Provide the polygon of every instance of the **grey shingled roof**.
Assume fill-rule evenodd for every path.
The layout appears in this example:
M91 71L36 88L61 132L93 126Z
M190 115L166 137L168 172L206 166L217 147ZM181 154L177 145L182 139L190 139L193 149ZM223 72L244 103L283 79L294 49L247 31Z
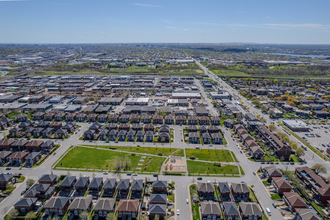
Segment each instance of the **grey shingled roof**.
M165 203L163 202L167 203L167 195L165 194L151 194L150 197L150 203Z
M252 202L246 203L248 202L240 202L239 205L241 211L243 215L262 215L262 211L258 203Z
M220 182L218 183L219 189L219 190L221 193L225 193L230 192L230 188L228 182Z
M223 203L224 209L227 215L239 215L239 212L235 203L233 202L225 202Z
M221 211L219 203L215 202L202 202L201 205L201 213L204 215L211 215L215 214L217 215L221 215Z
M101 177L94 177L90 183L89 186L91 188L97 188L101 186L103 182L103 178Z
M15 206L24 207L29 207L33 204L36 203L37 199L38 198L22 198L17 202L16 202L14 206L17 207Z
M158 214L162 213L166 214L166 205L155 204L151 204L149 207L149 211L150 213L154 213Z
M44 208L63 208L69 199L68 197L53 197L45 204Z
M13 179L13 175L11 174L6 174L2 173L1 175L0 173L0 181L9 181L12 177Z
M65 178L60 185L62 187L67 186L71 186L72 183L76 180L76 176L66 176Z
M39 183L41 181L53 181L58 177L56 175L44 174L44 176L43 174L39 180L38 179Z
M85 187L89 180L89 177L80 177L74 186L75 187Z
M250 190L247 185L246 183L232 183L231 186L234 192L241 193L245 193L250 192Z
M131 187L131 190L142 190L143 188L143 180L141 179L136 179L138 180L133 180Z
M105 182L104 183L103 188L106 189L111 189L115 187L116 185L116 178L107 178Z
M111 198L99 198L97 201L97 202L94 208L95 211L114 211L115 207L115 199Z
M197 191L208 192L214 192L215 188L214 190L214 186L213 183L209 182L197 182Z
M129 184L130 180L128 179L120 179L118 183L117 188L119 190L124 189L128 189L129 188Z
M167 181L155 181L152 183L152 187L167 187Z
M70 204L69 208L70 210L79 209L86 210L91 205L92 201L92 197L75 197L71 204Z

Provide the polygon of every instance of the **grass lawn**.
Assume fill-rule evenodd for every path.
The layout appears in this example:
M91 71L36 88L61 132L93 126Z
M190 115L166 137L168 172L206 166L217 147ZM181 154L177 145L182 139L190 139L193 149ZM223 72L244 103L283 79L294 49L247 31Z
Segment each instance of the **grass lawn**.
M218 76L222 76L237 77L249 77L252 75L246 74L246 73L234 70L212 70L212 72Z
M265 185L267 185L271 184L271 183L267 181L263 181L261 182Z
M245 173L242 167L240 165L240 169L241 175L245 175Z
M150 147L125 147L115 146L97 145L84 145L82 146L96 147L108 149L120 150L125 151L137 153L141 153L152 154L157 155L161 153L162 154L166 156L168 156L175 151L179 149L178 148L174 148Z
M193 191L193 194L196 195L197 195L196 184L194 184L189 186L189 191L191 204L192 212L193 220L200 220L199 207L199 203L193 203L193 198L191 194L191 191Z
M194 157L199 160L222 162L234 162L229 150L223 150L205 149L186 149L186 156L187 158Z
M215 166L214 167L213 163L200 162L196 161L192 161L188 160L187 163L189 173L208 174L226 174L226 175L230 174L235 175L239 174L238 167L234 165L227 165L221 164L221 167Z
M172 203L176 202L175 201L175 195L173 194L171 195L167 195L168 201Z
M231 152L233 159L234 157L234 162L238 162L238 161L235 154L233 153L235 152Z
M137 166L142 168L141 172L142 171L151 172L159 172L162 164L166 158L158 157L153 157L149 163L147 162L148 156L144 159L144 162L140 162L141 156L139 155L133 156L123 152L118 152L110 151L99 149L93 149L81 147L76 147L66 154L56 165L57 168L63 168L61 167L72 168L98 169L111 170L115 170L116 162L116 158L119 157L120 161L124 161L126 156L130 159L131 163L126 170L132 171L136 171ZM138 163L142 163L144 166L138 166ZM148 165L144 171L143 167L146 165Z
M174 154L174 155L184 157L184 151L185 150L181 149L179 150L175 153Z
M322 210L322 207L317 205L312 201L310 201L311 204L316 211L321 215L323 215L324 214Z
M254 193L250 187L250 191L249 198L251 198L253 202L258 202L258 201L255 196Z
M269 194L271 195L271 199L274 200L278 200L283 199L277 194Z

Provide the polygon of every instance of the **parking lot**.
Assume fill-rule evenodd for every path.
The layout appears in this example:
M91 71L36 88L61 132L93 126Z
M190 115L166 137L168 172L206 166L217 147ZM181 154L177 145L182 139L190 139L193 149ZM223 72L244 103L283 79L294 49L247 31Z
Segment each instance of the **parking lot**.
M330 148L330 123L326 123L322 124L310 124L306 125L310 128L310 132L294 132L306 141L308 142L314 147L319 150L324 154L329 157L330 157L330 156L326 151L329 146Z

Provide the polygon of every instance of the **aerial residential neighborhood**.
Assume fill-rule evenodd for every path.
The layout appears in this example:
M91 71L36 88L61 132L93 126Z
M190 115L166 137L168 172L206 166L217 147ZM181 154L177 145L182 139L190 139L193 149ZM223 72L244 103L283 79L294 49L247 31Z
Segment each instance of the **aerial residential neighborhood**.
M7 220L26 219L96 220L100 219L201 220L240 220L265 220L269 219L302 220L329 219L330 195L330 142L329 138L330 126L330 81L327 77L329 57L298 57L270 53L268 46L247 46L210 45L206 49L198 44L179 45L173 44L135 44L131 44L79 45L30 45L28 51L19 46L4 45L0 50L0 161L0 216ZM316 76L315 78L297 77L304 71ZM274 45L273 49L282 53L283 47Z

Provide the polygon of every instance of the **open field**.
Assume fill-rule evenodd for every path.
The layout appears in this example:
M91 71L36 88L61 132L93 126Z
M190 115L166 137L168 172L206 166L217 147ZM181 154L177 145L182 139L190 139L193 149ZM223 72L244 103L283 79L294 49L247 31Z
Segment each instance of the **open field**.
M107 149L119 150L124 151L138 153L153 154L155 155L162 154L166 156L168 156L175 151L179 149L177 148L168 148L156 147L125 147L115 146L97 145L81 145L84 146L95 147Z
M62 158L56 165L57 168L77 168L109 170L115 170L118 161L124 162L127 157L130 162L127 168L122 170L135 171L156 172L160 171L162 163L164 162L165 158L161 157L154 157L146 156L143 162L140 161L142 155L136 155L134 156L128 153L111 151L99 149L94 149L82 147L75 147ZM141 166L141 171L136 169ZM150 162L148 162L148 158L151 158ZM139 166L139 163L144 164ZM143 168L147 165L146 169Z
M215 166L214 165L212 162L210 163L203 162L193 161L188 160L187 162L188 170L189 173L208 174L219 174L234 175L238 175L239 173L238 167L234 165L229 165L221 164L221 167Z
M195 159L207 161L224 162L234 162L229 150L223 150L205 149L186 149L186 158L195 157Z
M243 78L267 78L286 79L304 78L319 79L330 79L330 77L329 75L321 76L313 76L303 75L299 76L295 75L290 76L290 75L285 76L269 75L250 75L246 73L240 71L234 70L212 70L213 73L220 77L224 77L227 76L233 78L237 77L241 78L245 77Z

